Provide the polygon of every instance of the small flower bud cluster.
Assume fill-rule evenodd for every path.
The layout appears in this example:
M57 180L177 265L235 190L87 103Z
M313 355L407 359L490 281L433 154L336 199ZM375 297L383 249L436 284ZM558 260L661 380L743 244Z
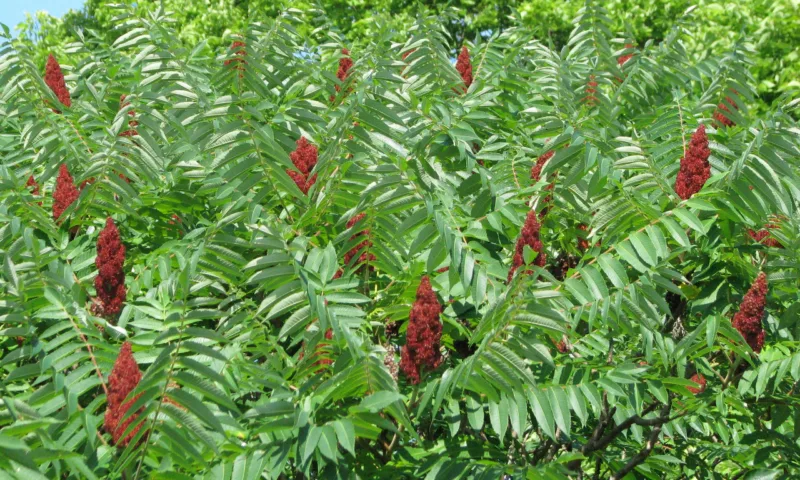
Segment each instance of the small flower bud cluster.
M712 173L708 159L711 153L708 144L708 140L704 125L700 125L693 134L688 148L685 155L680 162L680 167L674 188L679 197L684 200L688 199L696 193L700 191Z
M119 232L110 216L106 222L106 226L101 232L97 241L97 254L95 263L98 269L98 274L94 281L98 297L102 305L102 314L107 317L113 317L119 313L126 298L125 275L123 269L125 257L125 247L121 242Z
M762 324L762 319L766 305L767 285L766 274L761 272L745 295L738 311L733 318L732 325L740 332L754 352L759 353L764 345L765 334Z
M316 181L317 175L310 176L310 173L317 163L318 153L317 147L307 141L305 137L301 137L296 143L297 149L289 155L293 163L299 172L294 170L288 169L286 171L301 191L306 194Z
M230 59L224 60L224 65L228 66L232 63L236 64L232 69L239 71L238 76L243 79L244 73L244 66L247 62L244 58L246 55L245 45L246 46L245 42L239 41L233 41L230 47L230 50L235 52L234 53L237 57Z
M74 184L73 178L70 174L65 164L61 164L56 182L56 186L53 193L53 202L52 211L54 220L58 221L62 214L80 195L78 190Z
M120 136L127 136L125 137L137 136L138 134L135 128L138 126L138 122L132 118L128 123L129 129L120 133ZM123 93L120 98L120 104L119 108L121 109L131 104L129 102L125 102L126 97ZM135 110L131 109L128 113L128 116L135 117Z
M697 395L705 391L707 382L702 374L696 373L691 377L691 381L698 385L698 387L687 387L688 390L695 395Z
M526 220L516 244L512 265L509 271L507 281L510 282L514 275L517 269L525 264L524 257L524 246L528 246L534 251L539 253L534 261L534 265L542 267L545 266L546 256L543 250L543 245L539 237L541 227L539 223L535 212L532 211L527 214ZM529 269L524 272L529 274Z
M469 52L466 46L463 46L457 58L456 69L460 75L464 83L463 91L466 92L473 82L473 69L470 58Z
M399 366L395 358L395 348L392 344L388 343L385 346L387 352L384 358L384 364L392 377L397 382L399 375Z
M124 342L110 374L108 381L107 408L104 419L104 429L112 435L114 445L120 448L125 448L141 428L141 424L137 425L128 435L122 437L128 426L136 420L140 412L135 413L123 420L132 404L138 399L141 394L124 403L127 396L136 388L142 377L139 367L132 354L130 342Z
M402 350L400 368L412 384L418 384L420 380L420 372L424 369L432 370L438 367L442 360L440 345L442 330L442 324L439 318L442 308L427 276L423 276L416 293L416 300L411 309L406 334L406 345Z
M45 69L45 82L54 93L60 102L67 107L71 107L71 99L70 94L66 86L65 79L59 64L51 52L48 58ZM54 113L61 113L59 110L53 109Z

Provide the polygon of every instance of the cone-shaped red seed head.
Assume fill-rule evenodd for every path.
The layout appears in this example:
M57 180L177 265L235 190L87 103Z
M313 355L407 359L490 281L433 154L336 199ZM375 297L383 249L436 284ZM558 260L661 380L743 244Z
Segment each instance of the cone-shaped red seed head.
M354 257L358 256L358 259L356 263L360 264L375 260L376 258L373 254L366 251L372 246L372 242L368 239L370 231L369 228L357 233L350 237L351 240L362 235L365 239L343 255L345 265L349 265L351 261ZM365 216L363 212L351 218L347 223L347 228L351 228Z
M32 195L38 196L40 193L40 188L38 184L35 180L33 176L31 175L28 179L26 183L26 188L30 189Z
M532 211L527 215L525 224L516 243L514 256L507 280L510 282L516 270L524 264L524 246L527 245L538 254L534 262L535 265L541 267L545 266L546 256L543 250L543 245L539 237L540 227L537 217L536 212Z
M774 238L770 237L770 229L779 228L779 226L775 224L766 224L764 229L757 231L752 229L748 229L748 235L756 242L768 247L777 248L783 248L783 245L779 241Z
M633 53L630 54L622 55L618 58L618 65L621 66L623 65L629 60L633 57ZM634 48L633 44L628 43L624 45L626 49Z
M440 348L442 325L439 317L442 309L434 291L427 276L423 276L420 284L416 293L416 300L411 309L406 334L406 345L402 350L400 368L412 384L418 384L420 380L420 373L422 369L434 369L438 367L442 360Z
M748 291L745 295L738 311L733 318L732 325L740 332L755 353L761 352L764 342L765 334L762 324L762 320L766 303L767 287L767 282L765 273L761 272Z
M98 237L96 263L99 272L94 282L98 297L102 303L103 315L110 317L119 313L126 298L125 278L123 267L125 256L125 247L121 242L119 232L113 220L109 217L104 228Z
M229 49L237 55L242 56L246 56L246 52L245 48L246 44L242 41L233 41ZM227 66L233 62L238 63L243 63L246 61L242 58L232 58L224 61L224 65ZM236 68L241 68L240 66Z
M679 197L685 200L701 190L705 183L711 175L710 165L708 159L711 153L708 144L708 139L706 134L704 125L700 125L693 134L688 148L685 155L680 162L680 168L676 179L675 190Z
M295 151L290 154L291 160L299 172L292 170L286 170L287 174L291 177L301 191L306 194L316 181L317 175L309 176L309 174L317 163L318 153L317 147L307 141L305 137L301 137L296 143L297 147Z
M735 126L735 122L728 117L725 112L730 113L731 111L729 106L737 110L740 108L738 106L730 96L727 96L725 100L717 105L718 107L714 114L715 121L716 119L719 125L723 125L729 127ZM734 90L735 93L739 93L737 92Z
M135 120L129 120L128 125L129 129L124 131L120 133L120 136L124 136L128 137L135 136L139 136L135 128L139 123ZM126 97L123 93L120 98L120 104L119 108L121 109L131 104L129 102L125 102ZM129 116L134 117L135 115L135 110L131 109L128 113Z
M73 178L70 174L65 164L62 164L56 182L56 186L53 193L53 216L54 220L58 220L61 215L79 196L79 192L74 184Z
M123 420L129 408L140 395L138 395L127 402L123 403L126 398L135 388L142 377L139 367L132 354L130 342L124 342L112 369L108 382L107 408L104 419L105 430L112 435L114 444L120 448L125 448L131 440L141 428L141 424L134 428L129 434L122 438L123 434L128 426L137 418L138 412Z
M464 91L466 91L471 85L473 81L473 69L471 63L469 52L466 46L463 46L457 58L456 69L460 75L465 85Z
M706 388L707 382L702 374L697 373L691 377L691 381L698 385L698 387L686 387L689 391L696 395L703 392Z
M553 156L555 152L551 150L543 154L537 158L537 162L532 166L531 171L531 179L537 182L541 179L541 174L542 170L549 159Z
M71 100L69 92L66 86L65 80L59 64L51 52L48 58L45 70L45 82L51 89L62 104L66 106L71 106Z
M345 81L348 76L349 72L353 65L353 62L349 55L349 49L343 48L341 52L343 56L339 61L339 67L337 71L337 77L341 82Z

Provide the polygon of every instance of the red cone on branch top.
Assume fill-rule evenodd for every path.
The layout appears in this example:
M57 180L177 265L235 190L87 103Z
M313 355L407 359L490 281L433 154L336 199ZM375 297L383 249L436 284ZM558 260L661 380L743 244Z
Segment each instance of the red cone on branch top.
M726 127L731 127L736 125L734 121L729 118L724 112L730 113L731 111L729 107L731 107L737 110L740 109L736 103L730 96L726 96L725 100L717 105L718 107L714 114L714 117L717 122L717 126L722 125ZM731 89L734 94L738 94L737 90Z
M314 184L317 178L316 174L310 177L309 174L317 163L318 153L317 147L307 141L305 137L301 137L296 143L297 149L289 155L298 172L290 169L285 170L303 193L307 194L309 190Z
M351 240L362 235L365 239L346 253L344 256L344 261L345 265L350 264L351 260L358 255L358 259L356 263L360 264L366 262L373 261L377 258L373 254L368 252L368 248L372 246L372 242L368 239L370 231L368 228L350 237ZM363 212L351 218L347 223L347 228L351 228L358 222L366 216Z
M353 65L353 62L349 55L349 49L343 48L340 52L344 55L339 61L339 66L337 72L337 77L342 84L349 77L349 72ZM341 92L341 86L337 84L335 87L336 92ZM331 94L329 101L333 102L337 96Z
M45 69L45 82L51 89L62 104L66 106L71 106L71 100L69 92L66 86L65 80L59 64L51 52L48 58ZM60 113L60 111L54 109L55 113Z
M462 46L461 52L459 53L455 67L464 82L464 86L463 91L466 92L473 82L473 70L470 58L469 52L466 46Z
M692 376L690 380L698 385L698 387L686 387L689 391L696 395L704 392L706 388L707 382L702 374L697 373Z
M779 225L775 224L766 224L763 229L756 231L752 229L748 229L748 235L756 242L768 247L779 248L784 248L782 244L777 240L770 236L770 230L773 229L779 228Z
M31 175L28 179L26 183L26 188L30 188L32 195L37 196L40 194L40 188L38 184L35 180L33 176Z
M245 49L246 43L242 41L232 41L231 47L230 45L229 50L234 51L235 54L241 56L246 56L246 52ZM224 61L224 65L227 66L233 63L243 63L246 61L242 58L233 58Z
M53 193L53 218L57 221L64 211L79 197L79 193L74 184L73 178L70 174L65 164L62 164L59 170L59 174L56 181L56 186Z
M526 220L515 246L515 252L507 281L510 282L514 274L518 268L525 264L524 259L524 246L527 245L538 254L534 261L534 265L542 267L545 265L546 255L543 251L543 245L539 237L541 227L537 218L536 212L532 211L527 214ZM525 273L530 272L527 269Z
M585 89L586 97L583 98L589 106L594 106L597 102L597 97L594 95L597 91L598 83L595 79L595 75L591 74L588 81Z
M130 342L124 342L117 357L108 380L107 408L104 419L104 429L112 435L114 444L120 448L125 448L141 428L141 424L136 427L127 435L123 438L123 434L129 425L135 421L139 412L133 414L123 420L132 404L138 399L141 394L123 403L128 395L135 389L142 377L139 367L132 354Z
M120 133L120 136L125 136L129 137L139 135L135 129L138 125L138 121L131 119L128 123L129 129ZM125 102L126 97L123 93L120 98L120 104L119 108L121 109L131 104L129 102ZM128 116L135 117L135 110L131 109L128 113Z
M759 353L764 345L765 334L762 324L766 302L767 288L766 274L761 272L745 295L738 311L733 318L732 325L740 332L754 352Z
M119 313L126 298L125 277L123 269L125 258L125 247L121 242L119 232L113 220L109 217L104 228L99 235L97 243L97 254L95 262L99 272L94 282L98 297L102 304L102 314L108 318Z
M680 160L680 168L676 180L674 189L681 199L686 200L701 190L705 183L711 175L711 169L708 160L711 152L708 146L708 139L706 134L704 125L700 125L692 135L689 146L684 157Z
M621 55L618 59L618 65L621 66L625 64L626 62L632 58L634 54L630 53L631 54ZM626 43L624 48L629 49L634 48L634 45L630 43Z
M543 154L537 158L537 162L532 166L531 171L531 179L537 182L541 179L541 173L545 165L550 158L552 158L555 152L551 150Z
M438 367L442 360L440 345L442 330L442 325L439 317L442 310L441 306L427 276L423 276L416 293L416 300L411 309L406 334L406 345L402 348L400 368L412 384L418 384L420 380L420 372L424 369L432 370Z

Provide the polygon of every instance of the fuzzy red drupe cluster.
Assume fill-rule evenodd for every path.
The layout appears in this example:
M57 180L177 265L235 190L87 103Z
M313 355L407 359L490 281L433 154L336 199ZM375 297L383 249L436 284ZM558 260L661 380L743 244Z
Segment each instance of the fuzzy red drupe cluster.
M70 174L65 164L61 164L56 182L56 186L53 193L53 203L52 210L53 218L57 221L64 211L78 198L80 194L77 188L75 187L73 178Z
M346 265L350 263L352 259L358 255L357 263L359 264L375 260L375 256L367 251L372 245L372 243L368 238L370 232L369 228L357 233L350 237L351 240L362 235L365 239L346 253L344 256L344 262ZM358 222L363 219L365 215L363 212L351 218L347 223L347 228L351 228Z
M731 111L729 107L738 110L739 108L735 101L730 97L730 96L726 96L725 100L723 102L719 103L717 108L714 113L714 117L718 124L719 125L723 125L726 127L731 127L736 125L735 122L728 117L725 112L730 113ZM732 89L733 93L738 94L737 91Z
M138 125L138 121L131 119L128 123L129 129L120 133L120 136L125 136L129 137L139 135L135 129ZM127 96L123 94L120 98L120 103L119 108L121 109L131 104L129 102L125 102ZM128 116L135 117L135 110L131 109L128 113Z
M65 79L59 64L51 52L48 58L45 69L45 82L54 93L60 102L67 107L71 107L71 99L70 94L66 86ZM54 109L55 114L61 112L58 110Z
M115 445L120 448L125 448L141 428L141 424L137 426L127 435L123 438L124 433L128 426L136 420L139 412L133 414L123 420L131 406L141 394L124 403L127 396L135 389L142 377L139 367L132 354L130 342L124 342L117 357L108 380L107 408L104 419L104 429L111 434Z
M704 392L706 388L707 382L702 374L696 373L691 377L691 381L698 385L697 387L686 387L689 391L696 395Z
M317 163L318 153L317 147L307 141L305 137L301 137L296 143L297 148L290 155L291 160L299 172L289 169L285 170L303 193L307 194L309 190L314 184L317 178L317 175L310 176L310 173Z
M711 170L709 161L710 151L707 137L704 125L700 125L692 135L689 146L684 157L680 160L680 166L674 189L681 199L686 200L696 193L700 191L711 174Z
M768 247L777 248L783 248L783 245L776 239L771 237L770 230L773 229L779 228L779 225L775 224L766 224L763 229L756 231L752 229L748 229L748 235L756 242Z
M464 83L463 91L466 92L473 82L473 69L470 58L469 52L466 46L463 46L457 58L456 69L460 75Z
M416 300L411 309L406 334L406 344L401 353L400 369L409 379L412 384L418 384L420 380L420 372L424 369L432 370L438 367L442 360L440 345L442 330L440 315L442 308L427 276L423 276L416 293Z
M536 212L532 211L527 214L526 220L516 244L512 265L509 271L507 281L511 281L516 270L524 264L524 248L526 244L534 251L539 253L534 261L534 265L542 267L545 266L546 259L546 255L543 251L543 245L539 237L541 227L537 218Z
M634 54L630 53L631 54L622 55L617 59L619 67L620 66L622 66L632 58ZM634 48L634 45L630 43L626 43L624 48L629 49Z
M38 184L35 180L33 176L31 175L28 179L26 183L26 188L30 189L32 195L37 196L40 194L40 188Z
M336 76L342 84L345 82L349 75L349 72L353 65L353 61L349 55L349 50L344 47L341 51L343 57L339 59L339 64ZM335 85L335 89L337 93L341 91L341 85ZM334 101L337 95L331 95L329 99L330 103Z
M738 311L733 318L732 325L740 332L754 352L759 353L762 349L764 344L765 334L762 324L766 302L767 288L767 281L765 272L761 272L753 283L751 287L745 295Z
M106 226L99 235L97 243L97 254L95 262L98 269L98 274L94 281L98 298L102 305L102 314L108 318L119 313L126 298L125 277L123 266L125 259L125 247L121 242L119 232L110 216L106 222Z

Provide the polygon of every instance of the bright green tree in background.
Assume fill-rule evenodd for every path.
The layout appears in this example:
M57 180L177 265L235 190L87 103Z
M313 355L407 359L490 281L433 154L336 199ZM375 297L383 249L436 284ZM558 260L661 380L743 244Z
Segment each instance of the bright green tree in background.
M742 35L754 43L753 70L761 103L772 104L781 94L800 91L800 4L795 0L668 0L662 1L610 0L605 3L612 32L621 32L636 45L643 46L649 40L660 43L688 8L696 7L685 27L687 34L682 40L693 56L701 58L727 51ZM383 29L393 29L399 34L408 30L417 16L428 11L440 14L449 13L444 23L456 44L516 25L523 25L544 42L553 42L555 48L561 48L566 42L573 27L571 23L583 1L545 0L508 1L502 0L460 0L449 2L428 2L400 0L333 0L324 2L326 15L350 44L366 41ZM123 0L125 4L136 4L135 12L142 14L161 5L172 14L179 37L191 47L204 40L214 52L230 43L230 35L243 31L249 20L260 21L273 17L284 7L310 8L315 1L247 0L198 1L194 0ZM104 0L88 0L81 12L72 12L59 19L40 14L21 25L23 37L39 39L37 58L42 59L52 50L61 53L67 41L77 40L77 29L92 29L109 42L121 33L115 29L113 8Z

